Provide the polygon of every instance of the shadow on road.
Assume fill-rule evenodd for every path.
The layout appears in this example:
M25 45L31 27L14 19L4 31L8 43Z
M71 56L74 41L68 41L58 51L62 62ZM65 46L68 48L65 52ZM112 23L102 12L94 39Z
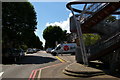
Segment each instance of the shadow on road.
M14 63L9 62L4 64L17 64L19 65L24 64L22 65L27 64L40 64L52 62L56 60L58 60L53 58L48 57L34 56L25 56L24 58Z

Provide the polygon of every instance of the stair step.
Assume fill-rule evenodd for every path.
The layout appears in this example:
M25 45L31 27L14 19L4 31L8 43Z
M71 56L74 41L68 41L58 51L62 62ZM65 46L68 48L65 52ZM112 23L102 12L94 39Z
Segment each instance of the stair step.
M108 12L106 11L103 12L106 14L108 14Z
M95 23L97 23L93 20L90 22Z
M77 74L94 74L98 73L102 73L104 72L100 70L98 71L88 71L90 70L87 71L82 70L84 71L81 70L81 72L79 71L80 72L75 71L71 71L65 68L64 70L67 72Z
M99 16L97 17L100 19L103 17Z
M79 63L73 63L69 65L63 70L63 73L67 75L81 77L85 77L94 76L101 75L105 74L103 71L95 68L85 66Z
M77 73L69 72L65 70L63 70L63 73L69 76L80 77L90 77L95 76L104 75L106 74L102 72L98 73Z

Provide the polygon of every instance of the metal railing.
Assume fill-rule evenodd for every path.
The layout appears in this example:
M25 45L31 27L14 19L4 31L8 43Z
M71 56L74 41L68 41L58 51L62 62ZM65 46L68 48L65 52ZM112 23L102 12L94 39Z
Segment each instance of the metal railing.
M106 40L99 42L87 48L87 50L89 51L88 54L89 52L91 57L94 53L95 54L98 53L103 50L104 50L117 43L120 42L120 32L115 35L111 37Z
M91 12L91 14L88 14L84 13L82 17L82 20L79 22L83 23L95 14L109 4L110 3L96 3L89 5L86 9L85 11L87 12Z
M107 39L103 41L101 41L89 47L84 48L84 43L82 39L82 35L81 24L82 24L88 20L95 15L100 11L104 9L105 7L109 6L110 3L86 3L88 4L84 3L85 5L83 9L84 10L79 10L74 8L73 9L71 5L75 4L79 4L79 1L78 3L76 2L72 2L74 3L70 3L67 5L68 9L70 9L73 15L74 20L76 24L75 24L77 27L76 26L78 35L79 37L80 35L79 40L80 40L79 43L81 47L81 51L84 64L88 63L88 55L86 58L86 50L88 51L87 53L90 53L90 57L91 56L112 46L118 42L120 41L120 32L119 32L115 35L111 37L110 37ZM77 12L81 13L78 15L80 16L75 16L74 11ZM80 24L78 22L79 20Z

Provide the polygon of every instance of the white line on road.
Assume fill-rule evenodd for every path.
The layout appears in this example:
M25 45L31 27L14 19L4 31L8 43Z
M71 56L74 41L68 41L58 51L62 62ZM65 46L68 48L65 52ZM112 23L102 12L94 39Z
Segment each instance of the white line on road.
M39 70L39 72L38 77L37 75L38 80L40 80L42 74L42 70L48 68L60 65L66 62L61 62L63 63L60 63L48 66L38 69L35 70Z
M41 76L42 69L40 69L39 72L38 76L38 80L40 80Z
M4 72L0 72L0 77L1 77Z

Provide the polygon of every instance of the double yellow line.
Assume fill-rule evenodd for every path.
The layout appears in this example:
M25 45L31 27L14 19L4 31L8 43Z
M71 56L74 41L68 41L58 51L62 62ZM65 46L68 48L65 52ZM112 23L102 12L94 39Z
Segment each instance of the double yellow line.
M66 62L66 61L57 56L55 56L58 60L62 62Z

